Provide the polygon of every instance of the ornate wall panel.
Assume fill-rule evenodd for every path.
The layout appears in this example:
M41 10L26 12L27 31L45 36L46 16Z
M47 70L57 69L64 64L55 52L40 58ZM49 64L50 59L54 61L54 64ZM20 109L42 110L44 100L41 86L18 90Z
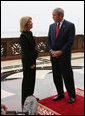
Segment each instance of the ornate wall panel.
M19 38L1 38L1 60L11 60L9 59L13 60L11 59L17 59L21 58L21 48L19 42ZM49 55L47 44L47 37L34 37L36 42L36 48L39 52L39 56L42 56ZM77 52L84 51L84 35L76 35L74 43L72 47L72 52Z

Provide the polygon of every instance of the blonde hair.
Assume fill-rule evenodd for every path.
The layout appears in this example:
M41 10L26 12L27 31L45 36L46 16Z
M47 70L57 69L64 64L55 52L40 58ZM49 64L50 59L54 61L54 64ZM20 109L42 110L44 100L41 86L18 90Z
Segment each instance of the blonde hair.
M26 17L22 17L20 20L20 32L22 32L27 31L28 27L28 23L31 19L32 21L32 18L28 16L24 16Z

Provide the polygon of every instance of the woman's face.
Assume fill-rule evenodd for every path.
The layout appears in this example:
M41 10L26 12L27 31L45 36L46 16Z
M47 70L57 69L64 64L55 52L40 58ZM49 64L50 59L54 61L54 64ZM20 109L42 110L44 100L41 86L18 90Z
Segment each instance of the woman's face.
M32 20L29 20L28 23L28 30L30 30L33 26Z

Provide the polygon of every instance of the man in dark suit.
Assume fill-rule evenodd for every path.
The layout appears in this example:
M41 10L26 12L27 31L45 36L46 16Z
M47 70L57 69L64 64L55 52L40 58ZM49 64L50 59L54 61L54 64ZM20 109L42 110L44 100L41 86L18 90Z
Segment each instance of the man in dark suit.
M71 48L74 41L75 35L75 28L74 24L70 22L63 19L64 15L64 10L60 8L57 8L53 10L53 19L55 23L51 24L49 29L48 38L48 48L50 53L52 66L53 75L53 79L57 90L58 95L52 99L54 100L52 101L56 101L64 98L63 81L64 79L65 86L67 90L69 97L68 103L72 103L74 102L76 97L74 81L73 73L71 65Z

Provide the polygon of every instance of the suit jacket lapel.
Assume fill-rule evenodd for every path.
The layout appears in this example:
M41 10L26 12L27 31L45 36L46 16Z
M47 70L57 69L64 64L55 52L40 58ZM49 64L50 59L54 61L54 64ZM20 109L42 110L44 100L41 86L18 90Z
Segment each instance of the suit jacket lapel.
M66 27L66 22L65 19L59 31L59 34L57 39L60 39L62 36Z
M56 38L56 29L57 23L54 23L54 35L55 33L54 37Z

